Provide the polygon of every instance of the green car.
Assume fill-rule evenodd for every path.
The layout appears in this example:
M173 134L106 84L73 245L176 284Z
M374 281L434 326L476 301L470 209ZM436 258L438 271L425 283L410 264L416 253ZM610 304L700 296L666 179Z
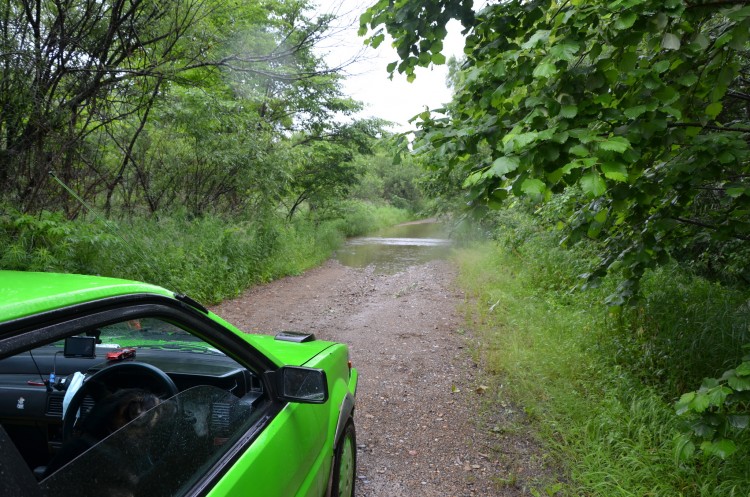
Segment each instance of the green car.
M357 371L352 368L346 345L314 339L314 335L283 331L274 337L243 333L190 298L153 285L125 280L77 275L0 271L0 494L4 496L235 496L282 497L293 496L354 496L356 457L354 411Z

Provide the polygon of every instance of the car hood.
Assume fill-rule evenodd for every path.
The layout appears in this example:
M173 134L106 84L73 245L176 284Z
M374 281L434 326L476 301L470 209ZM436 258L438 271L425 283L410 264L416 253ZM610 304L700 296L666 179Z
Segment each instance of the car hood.
M261 335L246 335L245 338L250 344L273 360L279 366L287 365L298 366L304 365L314 357L335 344L331 342L320 340L315 340L307 342L299 343L276 340L273 336Z

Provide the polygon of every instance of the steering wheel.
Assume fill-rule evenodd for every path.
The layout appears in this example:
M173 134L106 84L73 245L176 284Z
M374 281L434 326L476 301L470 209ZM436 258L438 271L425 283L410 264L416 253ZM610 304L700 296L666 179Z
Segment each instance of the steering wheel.
M62 433L63 443L72 438L77 419L77 414L86 396L90 395L97 402L113 391L122 388L144 388L163 399L171 397L177 394L178 390L172 379L160 369L152 365L141 362L122 362L109 365L98 371L85 380L79 390L73 395L63 418Z

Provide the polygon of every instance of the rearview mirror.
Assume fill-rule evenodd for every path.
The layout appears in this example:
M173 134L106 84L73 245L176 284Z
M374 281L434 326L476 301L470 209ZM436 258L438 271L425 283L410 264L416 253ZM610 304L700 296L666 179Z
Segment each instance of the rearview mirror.
M324 370L300 367L286 366L270 374L275 384L279 399L290 402L320 404L325 403L328 398L327 378Z

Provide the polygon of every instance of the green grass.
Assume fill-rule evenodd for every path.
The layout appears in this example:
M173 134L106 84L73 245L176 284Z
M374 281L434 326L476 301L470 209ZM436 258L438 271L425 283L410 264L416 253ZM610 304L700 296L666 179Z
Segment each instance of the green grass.
M732 350L732 344L742 340L743 312L737 295L725 303L726 290L684 275L677 277L674 267L650 275L644 283L645 297L639 308L615 317L601 303L616 281L604 281L602 287L585 292L573 290L581 281L577 278L591 254L560 249L554 237L521 221L518 227L506 229L499 241L458 252L461 284L471 297L468 314L478 328L481 343L478 348L485 371L498 378L495 384L502 385L496 403L510 401L522 406L544 446L563 474L564 487L555 495L623 496L747 496L750 491L750 463L746 444L730 461L698 460L694 464L678 465L674 460L672 446L678 423L672 405L676 386L672 380L679 375L690 378L724 366L716 363L708 367L697 364ZM641 352L647 349L662 356L669 349L672 354L653 369ZM709 352L711 337L725 352ZM691 337L675 342L673 338L681 334ZM675 320L679 323L670 328L665 324ZM730 323L716 323L721 316ZM696 337L699 328L705 336Z
M325 261L347 236L357 235L408 219L408 212L390 207L378 207L360 202L348 202L324 219L308 216L295 218L293 222L286 222L283 216L270 214L254 220L227 219L214 216L190 219L183 216L105 222L98 220L67 221L60 213L43 213L37 216L24 215L8 210L0 216L0 268L7 269L94 274L146 281L188 294L205 303L214 303L237 295L250 286L291 274L298 274Z

